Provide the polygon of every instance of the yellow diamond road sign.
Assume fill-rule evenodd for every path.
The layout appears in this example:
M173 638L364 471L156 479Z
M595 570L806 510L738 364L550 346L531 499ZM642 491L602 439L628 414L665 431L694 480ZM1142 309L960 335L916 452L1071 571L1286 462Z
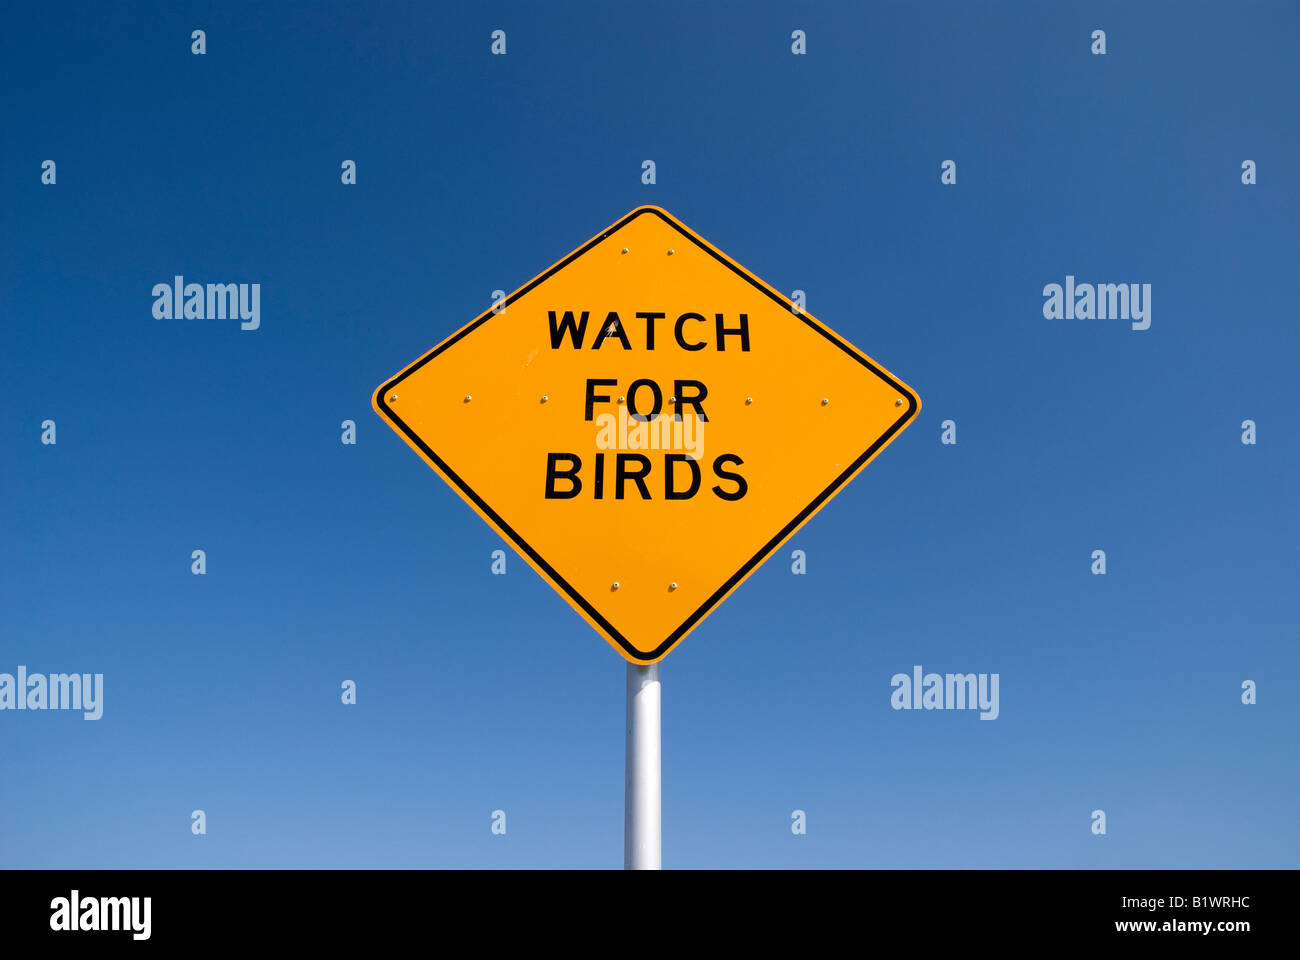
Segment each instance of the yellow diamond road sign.
M917 415L921 403L912 389L659 207L637 208L439 344L377 389L374 409L625 658L638 664L658 661L821 508Z

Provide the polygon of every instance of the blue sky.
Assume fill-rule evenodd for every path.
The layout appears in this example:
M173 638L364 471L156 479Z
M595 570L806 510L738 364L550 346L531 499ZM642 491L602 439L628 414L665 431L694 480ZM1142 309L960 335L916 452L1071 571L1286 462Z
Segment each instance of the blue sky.
M780 290L805 289L809 311L916 388L925 405L915 424L664 661L664 865L670 867L1298 867L1297 770L1297 322L1295 292L1300 14L1293 4L465 4L287 5L155 3L117 9L56 3L13 7L0 38L0 324L0 523L0 672L103 672L104 718L54 712L0 712L0 865L25 867L609 867L622 865L624 662L513 553L506 577L488 573L499 539L369 409L381 381L634 206L659 204ZM915 666L1000 675L1000 716L890 709L890 678ZM261 329L243 333L235 321L154 319L150 289L179 273L198 281L261 283ZM1152 284L1152 323L1043 319L1043 286L1065 279ZM206 810L208 835L191 836L190 810ZM342 680L357 681L358 705L339 704ZM339 443L341 420L358 422L357 445ZM791 810L807 811L808 835L791 835ZM507 811L507 836L490 835L492 810ZM507 31L508 55L488 53L495 28ZM792 548L807 552L807 575L790 574ZM808 54L791 55L791 30L806 30ZM942 420L957 421L958 444L940 444ZM206 550L208 574L190 575L193 549ZM957 161L957 185L939 184L943 160ZM40 444L42 420L57 421L57 445ZM190 54L191 30L206 30L207 54ZM1092 550L1106 550L1108 574L1090 574ZM357 185L339 183L343 160L357 161ZM1096 28L1107 31L1106 56L1088 53ZM1240 443L1242 420L1257 421L1258 443ZM1096 808L1107 811L1107 836L1089 832ZM57 161L57 184L41 185L43 160ZM1258 682L1258 704L1239 702L1246 679ZM657 162L657 184L641 184L642 160ZM1258 184L1240 183L1245 159L1257 162Z

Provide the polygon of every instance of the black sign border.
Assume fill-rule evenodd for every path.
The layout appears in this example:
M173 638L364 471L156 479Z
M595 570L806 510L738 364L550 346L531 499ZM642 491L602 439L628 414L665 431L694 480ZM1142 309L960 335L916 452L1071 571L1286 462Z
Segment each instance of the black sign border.
M811 321L802 311L792 311L792 303L687 230L657 206L640 206L597 236L489 310L381 386L373 395L376 407L453 482L462 495L476 505L510 541L539 567L620 646L628 658L643 665L660 660L742 580L769 557L771 553L854 475L856 471L913 418L919 408L918 396L825 328ZM908 400L908 407L898 420L720 587L654 650L646 654L636 648L604 617L466 483L402 420L386 399L403 380L447 350L525 294L637 218L647 214L655 215L679 234L747 282L878 377Z

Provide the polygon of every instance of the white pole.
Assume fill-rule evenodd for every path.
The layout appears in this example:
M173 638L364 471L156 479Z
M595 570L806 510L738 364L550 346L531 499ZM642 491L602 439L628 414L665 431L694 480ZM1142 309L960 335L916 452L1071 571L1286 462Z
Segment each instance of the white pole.
M625 825L625 869L662 869L661 742L661 688L658 664L638 665L629 662L627 668L627 715Z

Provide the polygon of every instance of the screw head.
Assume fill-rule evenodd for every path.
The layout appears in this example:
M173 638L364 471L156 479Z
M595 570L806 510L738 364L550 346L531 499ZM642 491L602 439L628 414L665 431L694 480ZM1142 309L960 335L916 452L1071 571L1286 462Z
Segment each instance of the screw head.
M675 252L675 250L671 248L667 251L668 255L673 255Z
M669 591L674 591L677 589L678 585L676 582L671 582L669 586Z
M611 590L617 591L621 584L616 581L612 583Z
M622 254L626 254L629 252L628 248L624 247L620 250Z
M822 406L828 405L830 401L829 398L823 398L821 402Z
M745 402L746 405L751 405L753 402L753 398L751 397L746 397Z
M625 402L625 398L623 396L619 396L617 399L617 403L621 404Z
M549 398L549 396L544 394L541 398L541 402L544 403L548 402Z
M398 399L398 395L397 394L393 394L389 397L389 401L392 402L396 401Z
M464 399L464 402L469 403L472 399L472 395L467 394Z
M900 398L899 398L895 400L895 406L901 406L903 402L904 401Z

